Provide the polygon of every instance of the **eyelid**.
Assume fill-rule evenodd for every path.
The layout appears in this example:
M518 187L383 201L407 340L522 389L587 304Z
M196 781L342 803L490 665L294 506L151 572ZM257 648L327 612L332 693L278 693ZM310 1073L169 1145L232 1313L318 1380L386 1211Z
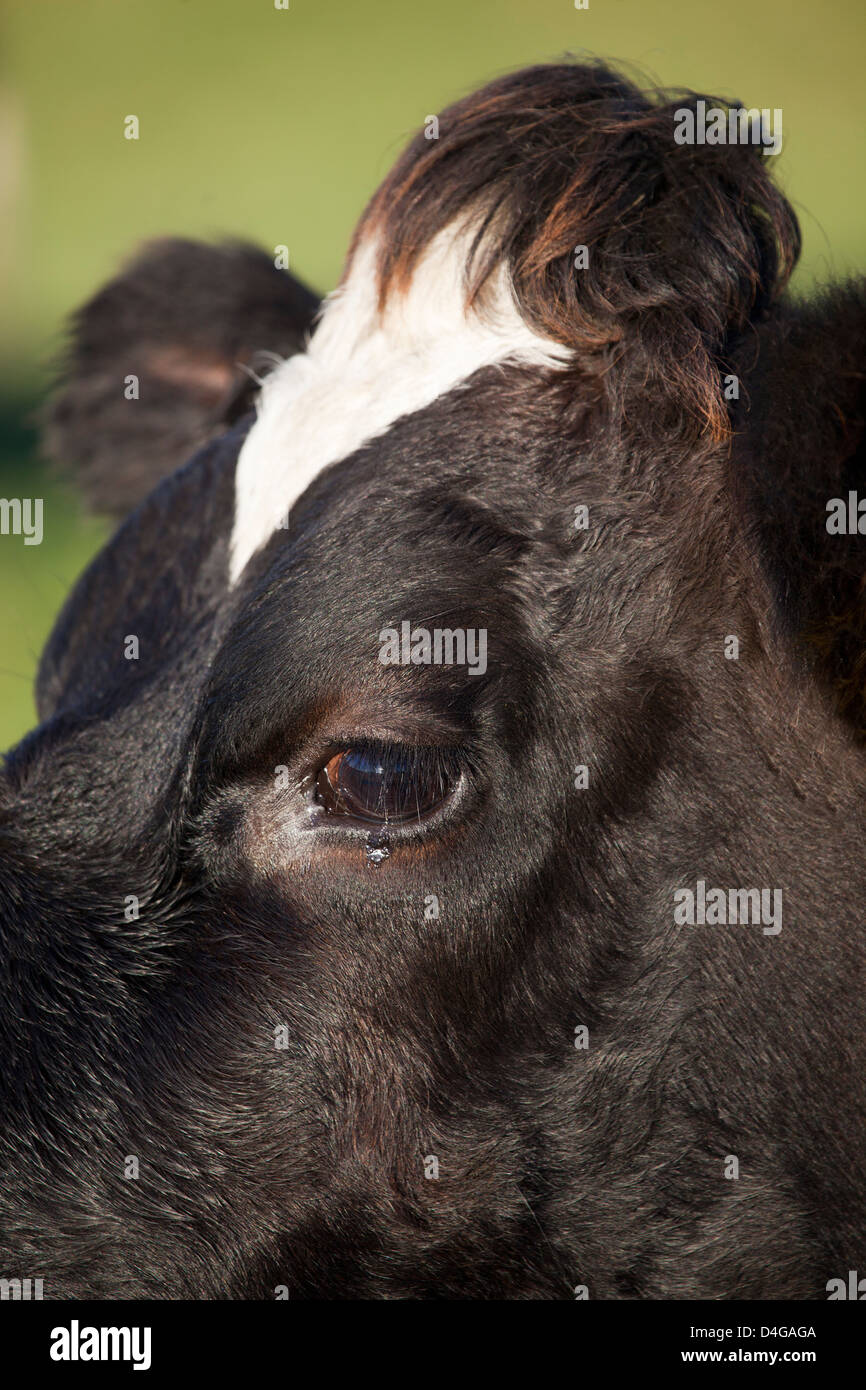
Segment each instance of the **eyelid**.
M294 762L299 769L299 776L314 775L332 757L341 752L368 752L375 749L397 749L409 756L426 751L439 751L468 763L474 761L472 747L467 743L465 730L460 734L452 731L439 738L430 736L430 731L413 726L393 727L375 725L361 729L357 727L329 730L297 752Z
M331 757L341 754L358 754L383 763L388 771L394 771L394 765L401 761L409 765L419 768L428 760L437 760L442 767L452 767L455 772L459 770L462 763L461 750L449 745L430 743L412 743L365 737L341 745L335 749Z
M466 731L442 728L431 730L429 726L422 728L415 724L399 725L365 725L362 729L357 726L330 730L322 742L337 749L350 748L364 749L369 746L396 747L409 750L440 749L453 749L457 752L466 736Z

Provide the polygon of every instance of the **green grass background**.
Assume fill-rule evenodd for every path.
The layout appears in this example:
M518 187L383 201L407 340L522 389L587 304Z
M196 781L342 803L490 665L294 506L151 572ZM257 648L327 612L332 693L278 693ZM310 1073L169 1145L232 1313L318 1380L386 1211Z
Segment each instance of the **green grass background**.
M866 234L863 144L865 6L852 0L591 0L586 11L565 0L291 0L288 11L275 10L273 0L6 0L0 19L0 495L45 497L45 538L41 547L24 547L19 537L0 538L0 747L7 747L33 724L32 678L39 651L71 583L106 533L44 475L29 420L46 388L66 315L101 283L139 240L156 234L246 235L269 247L288 244L293 269L321 291L333 287L356 216L412 131L451 100L508 68L583 52L627 62L665 85L686 86L784 111L784 148L774 170L801 217L806 248L796 282L801 289L863 267ZM123 139L123 118L139 116L141 140Z

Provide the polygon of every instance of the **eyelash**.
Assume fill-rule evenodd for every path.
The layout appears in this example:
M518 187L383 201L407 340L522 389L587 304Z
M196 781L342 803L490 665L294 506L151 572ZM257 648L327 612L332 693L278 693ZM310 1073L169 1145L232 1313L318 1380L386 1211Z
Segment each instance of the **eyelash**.
M331 823L342 820L347 823L381 827L421 824L431 819L455 793L462 774L460 760L454 750L428 746L417 746L369 740L355 742L336 751L313 775L312 799Z

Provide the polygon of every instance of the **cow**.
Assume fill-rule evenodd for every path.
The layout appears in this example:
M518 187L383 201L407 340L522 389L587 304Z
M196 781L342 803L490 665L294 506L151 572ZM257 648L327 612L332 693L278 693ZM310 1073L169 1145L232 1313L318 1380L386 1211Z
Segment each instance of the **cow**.
M863 283L850 282L798 300L787 287L801 247L797 218L774 182L766 140L687 138L708 108L733 113L732 131L751 132L736 103L642 88L602 62L561 62L511 73L451 106L413 140L361 216L338 288L325 302L247 243L152 242L76 315L62 377L44 413L45 450L117 528L71 592L39 662L38 727L8 753L2 775L0 1022L0 1275L41 1280L45 1299L822 1299L866 1261L866 1091L863 809L866 666Z

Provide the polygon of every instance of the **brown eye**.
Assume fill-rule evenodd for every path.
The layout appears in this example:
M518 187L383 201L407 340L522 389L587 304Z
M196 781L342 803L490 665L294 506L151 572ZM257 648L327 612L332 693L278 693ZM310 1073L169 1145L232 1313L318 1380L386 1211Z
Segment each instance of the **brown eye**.
M432 812L448 797L457 779L451 758L437 749L403 747L396 745L370 745L362 748L348 749L337 754L319 771L316 784L317 799L328 813L379 823L421 820Z

